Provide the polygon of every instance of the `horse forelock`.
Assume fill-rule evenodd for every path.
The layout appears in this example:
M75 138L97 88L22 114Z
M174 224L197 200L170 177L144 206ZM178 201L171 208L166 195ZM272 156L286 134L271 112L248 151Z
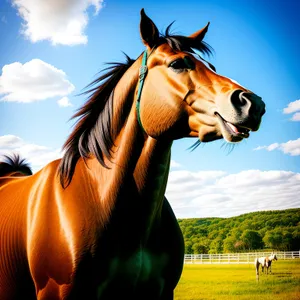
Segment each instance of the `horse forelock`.
M127 70L132 66L135 61L125 54L126 58L126 63L107 63L111 65L102 71L107 71L87 86L88 90L81 94L89 94L88 100L77 112L71 119L78 118L76 123L74 129L64 144L63 148L65 151L60 164L59 169L60 180L63 187L66 187L71 182L75 169L76 163L80 157L87 158L91 155L95 156L101 165L107 168L104 158L111 159L111 149L114 145L114 138L119 129L112 125L113 113L114 89ZM212 54L212 49L208 44L203 41L197 41L181 35L174 35L170 34L171 23L167 28L164 34L161 33L156 47L167 43L171 49L175 51L183 51L195 54L195 50L208 55ZM117 122L117 127L121 126L123 122ZM125 118L121 114L120 118Z

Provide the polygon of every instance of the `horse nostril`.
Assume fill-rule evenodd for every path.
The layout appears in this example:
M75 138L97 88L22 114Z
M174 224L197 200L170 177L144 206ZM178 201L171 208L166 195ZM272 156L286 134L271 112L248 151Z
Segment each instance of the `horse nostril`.
M240 102L241 106L243 106L247 104L248 98L246 97L245 96L242 91L239 95Z
M245 105L247 101L244 98L242 94L243 94L243 91L241 90L236 90L231 94L230 99L232 104L236 107L240 107Z

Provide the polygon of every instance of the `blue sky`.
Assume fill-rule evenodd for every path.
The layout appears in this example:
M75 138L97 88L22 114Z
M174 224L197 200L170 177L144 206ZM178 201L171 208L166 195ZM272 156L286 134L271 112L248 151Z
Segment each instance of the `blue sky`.
M258 0L162 1L140 1L56 0L43 4L37 0L0 0L0 34L1 38L0 57L0 154L18 150L31 164L35 172L51 160L61 157L60 150L72 128L73 121L68 121L85 100L84 96L77 96L86 85L90 83L104 66L105 62L124 61L123 51L135 59L144 49L139 33L140 8L144 8L160 30L164 30L174 19L173 32L189 35L211 22L205 41L214 48L214 54L209 59L216 67L218 73L234 79L263 98L267 108L260 130L251 134L250 138L235 146L233 150L222 141L203 144L192 153L186 149L196 141L192 139L183 139L173 144L172 165L167 191L167 195L178 217L232 216L252 211L272 209L282 209L300 206L300 64L299 56L300 38L298 31L300 4L293 0L282 1L276 0Z

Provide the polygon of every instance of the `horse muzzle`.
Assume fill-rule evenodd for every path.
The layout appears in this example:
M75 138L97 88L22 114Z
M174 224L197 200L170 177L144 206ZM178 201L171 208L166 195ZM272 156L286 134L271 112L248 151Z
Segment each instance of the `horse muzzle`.
M261 121L262 117L265 112L265 104L262 100L262 98L253 93L240 90L235 90L225 98L228 98L224 100L224 96L216 101L217 109L214 113L218 119L218 120L223 137L229 142L238 142L245 138L249 138L249 131L258 131Z

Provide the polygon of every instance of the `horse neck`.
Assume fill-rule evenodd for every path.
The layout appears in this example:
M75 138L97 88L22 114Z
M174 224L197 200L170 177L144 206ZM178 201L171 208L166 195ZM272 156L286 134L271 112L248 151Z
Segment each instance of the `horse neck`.
M269 257L268 256L268 260L271 262L273 259L274 261L274 256L273 255Z
M162 207L168 176L170 161L171 142L165 142L156 140L147 135L140 126L137 119L137 114L134 100L138 78L138 69L140 62L133 65L124 75L117 85L114 92L113 120L113 124L119 124L124 119L114 141L114 146L111 150L112 156L111 160L106 159L106 162L110 169L103 168L96 159L89 160L87 169L93 178L92 182L99 187L99 199L106 202L105 207L110 211L117 205L134 208L123 213L139 214L140 221L144 223L147 228L150 228L149 224L153 223L155 218L159 215ZM121 117L122 111L130 110L127 118ZM124 204L118 203L126 200ZM127 214L127 218L131 217Z

